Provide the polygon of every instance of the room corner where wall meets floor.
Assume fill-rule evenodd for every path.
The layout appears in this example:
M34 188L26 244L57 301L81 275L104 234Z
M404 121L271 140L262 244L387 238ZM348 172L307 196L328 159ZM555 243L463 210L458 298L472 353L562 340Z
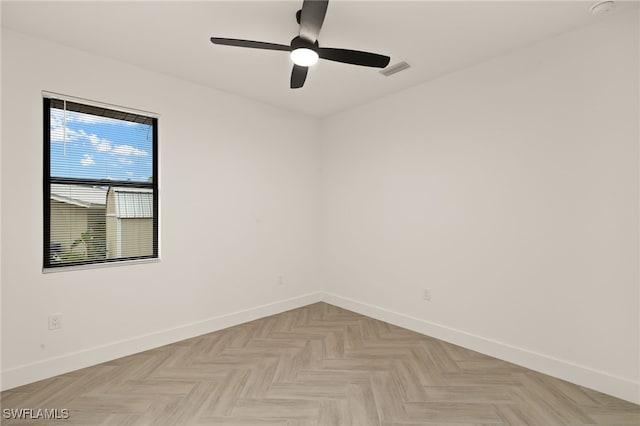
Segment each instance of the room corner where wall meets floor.
M89 425L238 425L286 424L376 426L390 424L455 425L538 425L551 426L572 424L607 425L636 425L640 414L640 406L433 338L326 303L320 302L266 317L49 379L2 393L4 425L24 424L16 407L58 406L62 417L68 416L74 424Z

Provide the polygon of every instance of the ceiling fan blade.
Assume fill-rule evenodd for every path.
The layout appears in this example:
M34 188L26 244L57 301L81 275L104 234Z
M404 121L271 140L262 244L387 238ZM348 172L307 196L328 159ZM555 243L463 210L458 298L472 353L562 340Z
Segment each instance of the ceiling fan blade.
M272 43L256 41L237 39L225 38L211 37L210 39L212 43L222 45L252 48L270 50L290 51L290 46Z
M300 29L299 36L314 44L317 40L324 20L328 5L328 0L304 0L300 16Z
M325 59L345 63L357 65L381 68L385 68L389 63L390 57L383 55L367 52L347 49L327 48L319 48L318 51L319 57Z
M304 84L308 71L308 67L299 66L294 64L291 76L290 86L292 89L297 88L301 88Z

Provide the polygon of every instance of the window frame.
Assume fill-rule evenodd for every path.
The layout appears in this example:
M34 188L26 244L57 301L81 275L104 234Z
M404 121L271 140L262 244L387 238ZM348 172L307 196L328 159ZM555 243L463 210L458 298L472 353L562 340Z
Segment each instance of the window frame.
M73 269L85 269L98 267L122 265L159 260L159 191L158 148L158 115L152 113L66 96L51 93L43 92L43 220L43 272L52 272ZM148 255L75 261L56 263L51 261L51 184L89 185L93 186L139 188L152 189L152 254ZM104 179L51 177L51 116L52 102L64 101L81 107L86 107L86 111L79 111L91 114L91 110L107 111L117 119L123 120L117 116L136 116L143 117L149 120L152 127L152 177L151 182L138 182Z

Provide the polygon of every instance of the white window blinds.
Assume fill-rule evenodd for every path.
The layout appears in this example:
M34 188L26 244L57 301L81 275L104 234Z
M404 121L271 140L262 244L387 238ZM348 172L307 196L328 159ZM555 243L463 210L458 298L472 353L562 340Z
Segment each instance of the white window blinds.
M158 258L158 208L157 117L52 97L44 97L44 267L48 268L153 258Z

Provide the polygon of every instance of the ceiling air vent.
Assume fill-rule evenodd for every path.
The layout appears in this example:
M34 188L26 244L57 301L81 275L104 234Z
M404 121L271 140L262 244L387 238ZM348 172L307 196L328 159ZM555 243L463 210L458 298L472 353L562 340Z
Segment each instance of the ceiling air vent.
M403 61L402 61L386 68L378 72L387 77L404 70L410 67L410 66L407 62Z

